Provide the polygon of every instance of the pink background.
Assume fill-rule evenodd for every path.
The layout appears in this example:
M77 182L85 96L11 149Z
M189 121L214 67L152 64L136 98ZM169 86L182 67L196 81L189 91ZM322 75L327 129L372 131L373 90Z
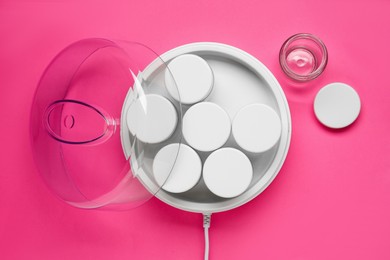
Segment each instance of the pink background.
M54 55L67 45L82 38L99 37L134 40L144 43L161 53L182 44L200 41L217 41L238 47L254 55L272 71L283 87L290 105L293 127L291 147L283 169L269 188L256 199L238 209L213 215L210 233L211 259L318 260L339 259L368 260L390 260L390 98L389 60L390 54L390 0L344 1L337 0L319 1L230 1L224 0L172 1L30 0L0 0L0 117L2 121L0 158L0 259L186 259L202 259L204 245L201 215L179 211L155 199L140 208L127 212L87 211L73 208L55 198L44 185L33 163L29 145L29 113L34 91L41 74ZM329 63L323 75L306 87L292 86L284 77L278 63L278 50L287 37L298 32L311 32L323 39L329 50ZM348 83L356 89L362 99L362 109L359 119L350 127L341 131L332 131L320 125L314 117L312 105L315 94L323 85L336 81Z

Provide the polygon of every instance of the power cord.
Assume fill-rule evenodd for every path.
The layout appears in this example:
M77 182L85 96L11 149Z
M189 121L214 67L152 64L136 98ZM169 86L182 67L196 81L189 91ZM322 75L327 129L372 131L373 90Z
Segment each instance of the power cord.
M203 225L204 229L205 243L205 249L204 260L208 260L209 258L209 231L211 219L211 213L204 213L203 216Z

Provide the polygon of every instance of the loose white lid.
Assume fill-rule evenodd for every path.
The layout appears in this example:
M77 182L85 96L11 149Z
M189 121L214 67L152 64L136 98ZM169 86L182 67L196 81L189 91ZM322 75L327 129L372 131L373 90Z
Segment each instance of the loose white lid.
M147 143L158 143L164 141L170 137L174 131L176 127L178 119L176 111L172 103L168 99L156 94L150 94L139 97L129 108L127 115L127 125L131 134L135 135L141 141Z
M231 129L231 123L228 114L219 106L214 103L208 102L201 102L188 109L183 118L183 135L188 144L197 150L206 152L216 150L226 143L230 135Z
M176 100L181 102L183 104L193 104L202 101L208 96L212 89L214 80L213 73L207 62L199 56L191 54L184 54L186 55L181 55L173 59L168 65L169 71L166 69L165 76L166 87L171 96ZM172 73L173 77L169 75Z
M322 124L328 127L337 129L339 128L343 128L353 123L357 118L360 112L361 104L359 96L355 90L350 86L346 84L342 83L331 83L322 88L317 94L314 101L314 111L317 118Z
M233 120L232 127L232 133L238 145L245 150L249 152L256 153L264 152L272 148L278 141L280 139L282 127L280 119L277 113L269 106L262 104L250 104L239 110Z
M235 197L241 194L249 187L253 174L252 164L246 155L242 152L233 148L222 148L209 155L204 164L203 171L203 178L207 187L216 195L225 198L230 198Z
M173 143L164 147L157 153L153 162L153 173L157 183L166 191L174 193L181 193L189 190L197 184L201 176L202 164L200 157L192 148L184 144ZM177 154L177 157L173 156Z

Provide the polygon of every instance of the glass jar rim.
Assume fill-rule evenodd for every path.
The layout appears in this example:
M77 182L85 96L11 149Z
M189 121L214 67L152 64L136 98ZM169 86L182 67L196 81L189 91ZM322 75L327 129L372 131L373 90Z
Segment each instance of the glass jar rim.
M328 60L328 52L326 47L322 40L316 36L312 34L308 33L298 33L289 37L283 44L280 50L279 57L279 61L282 69L285 74L289 77L295 80L302 82L312 80L318 77L324 70L327 64ZM299 39L307 39L313 41L320 48L323 55L321 61L319 65L315 70L308 74L304 75L298 74L291 70L287 64L286 59L288 46L293 42Z

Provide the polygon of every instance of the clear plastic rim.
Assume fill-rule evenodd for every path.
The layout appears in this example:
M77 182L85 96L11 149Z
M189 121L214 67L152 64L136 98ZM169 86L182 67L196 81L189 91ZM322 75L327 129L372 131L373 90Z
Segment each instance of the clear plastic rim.
M148 175L146 181L150 182L150 187L145 187L134 171L134 167L142 166L144 160L150 160L149 154L144 153L145 148L138 141L137 136L133 136L132 149L129 154L124 153L121 139L123 132L127 133L127 127L121 124L123 101L128 93L133 93L134 100L145 94L142 89L148 90L153 84L155 92L159 88L164 89L159 80L152 77L145 81L143 72L152 61L160 70L167 69L167 65L155 52L145 45L135 42L97 38L88 38L73 43L62 50L53 58L41 76L32 102L30 118L30 138L33 157L38 171L49 190L58 198L73 206L86 209L102 208L106 209L123 210L138 207L154 196L162 188ZM179 121L182 116L181 104L178 100L177 110ZM83 130L98 129L95 131L78 131L85 126L92 126ZM174 165L177 153L172 153L172 163ZM181 141L181 131L176 131L176 136ZM85 118L87 123L81 124Z
M328 53L327 49L325 45L321 39L314 35L309 33L297 33L288 38L283 44L280 50L279 57L279 61L282 69L285 74L291 78L298 81L302 82L312 80L318 77L323 72L327 65L328 59ZM323 54L322 60L317 69L310 73L306 75L301 75L294 72L290 69L286 62L286 58L288 54L287 51L288 47L291 43L298 39L307 39L313 41L321 50Z

